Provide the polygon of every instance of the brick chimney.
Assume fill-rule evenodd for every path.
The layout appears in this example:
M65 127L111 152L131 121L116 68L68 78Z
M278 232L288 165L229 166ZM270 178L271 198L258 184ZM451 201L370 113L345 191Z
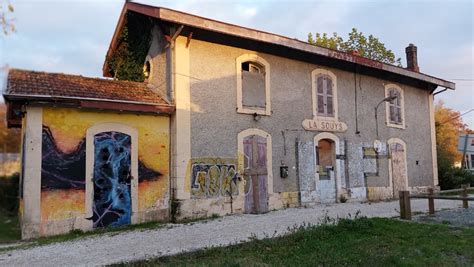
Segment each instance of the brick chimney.
M409 44L409 46L405 48L406 53L407 65L407 69L410 70L417 72L419 72L419 68L417 58L417 47L413 44Z

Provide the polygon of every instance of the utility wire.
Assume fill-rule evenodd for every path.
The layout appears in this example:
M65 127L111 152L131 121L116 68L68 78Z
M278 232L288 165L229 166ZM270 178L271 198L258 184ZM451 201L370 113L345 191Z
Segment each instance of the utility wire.
M442 124L446 123L450 121L463 116L473 111L474 111L474 107L473 109L471 109L459 115L453 117L441 123Z

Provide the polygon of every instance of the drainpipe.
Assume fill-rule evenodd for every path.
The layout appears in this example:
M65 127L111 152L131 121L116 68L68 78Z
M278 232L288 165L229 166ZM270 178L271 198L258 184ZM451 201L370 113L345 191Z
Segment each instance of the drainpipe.
M434 93L434 89L433 91L432 95L433 93L433 97L434 96L438 94L442 93L447 90L449 89L447 88L444 89L438 92Z

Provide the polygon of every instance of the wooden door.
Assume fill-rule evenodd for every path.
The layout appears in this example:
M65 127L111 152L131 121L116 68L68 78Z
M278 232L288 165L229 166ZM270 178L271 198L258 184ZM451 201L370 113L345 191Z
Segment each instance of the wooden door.
M255 135L244 137L244 147L245 163L244 178L246 182L245 189L245 213L252 213L256 214L260 213L264 213L268 211L268 202L267 179L268 175L267 164L267 145L266 138Z
M390 143L391 161L391 167L393 186L393 190L394 198L398 198L399 192L407 189L407 179L406 158L405 148L403 144L399 143Z
M93 213L93 228L101 227L126 225L131 223L131 137L126 134L118 132L103 132L94 135L94 173L93 180L94 184Z

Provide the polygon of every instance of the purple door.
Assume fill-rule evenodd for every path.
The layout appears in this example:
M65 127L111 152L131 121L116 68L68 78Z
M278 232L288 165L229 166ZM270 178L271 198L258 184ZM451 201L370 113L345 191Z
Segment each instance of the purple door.
M264 213L268 211L267 175L268 175L267 164L267 154L266 156L267 147L266 138L255 135L244 137L244 145L245 163L244 178L246 182L245 189L245 213Z

